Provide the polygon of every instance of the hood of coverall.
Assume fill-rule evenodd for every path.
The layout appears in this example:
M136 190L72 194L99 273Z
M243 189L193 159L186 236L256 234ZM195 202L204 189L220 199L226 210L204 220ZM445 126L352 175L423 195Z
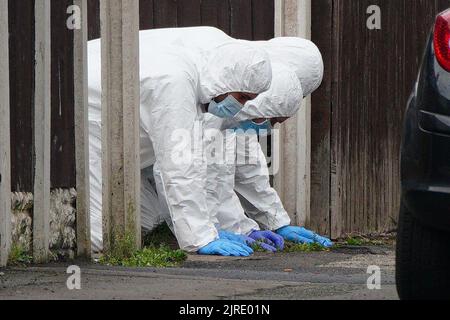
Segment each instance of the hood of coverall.
M320 85L323 79L324 67L322 56L317 46L312 42L305 39L294 37L279 37L266 42L258 42L268 53L272 62L279 62L284 64L297 74L302 86L304 98L306 97L315 91Z
M200 72L200 81L199 86L200 102L204 104L208 104L214 99L221 95L228 93L237 92L260 94L268 90L272 81L272 69L270 60L266 52L262 49L234 41L230 41L218 46L211 50L206 51L202 55L202 66Z
M248 119L284 117L290 118L296 114L300 107L303 99L303 92L301 84L296 74L283 64L276 63L272 63L272 71L273 77L271 86L269 90L261 94L257 98L246 103L245 107L234 118L235 121L244 121Z

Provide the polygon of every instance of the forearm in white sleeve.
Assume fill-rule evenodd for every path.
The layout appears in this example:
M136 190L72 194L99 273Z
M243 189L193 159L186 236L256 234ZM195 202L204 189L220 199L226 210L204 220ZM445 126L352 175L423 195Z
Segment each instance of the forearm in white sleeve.
M269 177L269 172L267 162L265 156L259 143L249 146L244 146L241 140L238 138L238 152L245 152L252 161L248 163L236 165L235 184L235 190L244 201L241 201L247 214L259 223L262 228L269 230L276 230L285 226L290 225L291 221L276 190L271 187Z
M207 191L208 207L211 218L218 229L238 234L243 234L247 235L254 230L259 230L258 224L253 220L247 217L234 190L236 150L236 134L218 130L216 124L216 120L210 116L206 116L205 128L206 156L208 164L208 168Z

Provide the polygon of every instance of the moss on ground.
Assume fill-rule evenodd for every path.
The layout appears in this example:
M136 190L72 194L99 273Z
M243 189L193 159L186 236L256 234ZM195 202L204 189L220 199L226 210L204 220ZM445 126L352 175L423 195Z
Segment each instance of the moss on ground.
M337 248L344 246L392 246L395 242L395 235L391 235L373 236L351 235L341 239L335 244Z

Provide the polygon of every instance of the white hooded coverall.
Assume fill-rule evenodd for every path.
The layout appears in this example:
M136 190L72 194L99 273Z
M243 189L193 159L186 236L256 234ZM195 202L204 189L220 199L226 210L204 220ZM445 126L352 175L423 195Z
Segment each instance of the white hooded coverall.
M192 252L196 251L218 238L217 230L207 210L206 190L207 168L202 148L203 142L203 106L220 95L232 92L245 92L259 94L265 91L270 87L272 76L271 63L264 51L235 41L224 42L216 45L212 44L205 50L189 49L165 38L151 41L145 39L145 32L140 32L141 124L141 159L142 169L152 165L155 159L161 171L161 179L175 233L180 246L184 250ZM89 43L89 90L90 122L100 125L101 86L100 71L100 40L94 40ZM101 178L100 151L97 144L96 149L91 156L91 164L98 164L91 167L91 178L100 185ZM91 209L92 230L98 229L101 224L101 198L98 194L90 201L98 204ZM93 232L94 245L101 247L101 232ZM150 150L154 150L154 159Z
M224 146L236 144L236 158L244 159L249 156L254 159L248 163L208 163L208 208L218 228L238 234L248 234L253 230L257 230L261 227L268 230L275 230L290 224L290 219L276 191L270 186L268 166L263 152L259 143L249 144L243 139L236 138L236 134L228 134L224 140ZM239 121L246 120L250 114L259 118L286 117L293 117L300 107L303 96L307 96L317 89L321 82L323 75L323 61L319 50L311 41L298 38L278 38L270 41L251 42L241 41L263 48L268 52L272 62L273 70L273 80L270 90L262 94L256 99L247 103L242 111L232 120L224 120L211 115L206 115L205 129L212 128L227 129L237 125ZM158 168L155 168L156 185L158 186ZM165 208L163 199L160 207ZM212 136L207 143L212 144ZM246 214L254 219L249 219Z
M240 210L244 210L246 214L257 222L264 229L273 231L290 224L290 219L276 191L270 186L269 172L265 156L259 144L245 145L242 139L237 139L237 158L242 158L249 155L257 155L252 163L246 164L236 164L234 169L226 166L209 168L208 173L212 177L221 176L220 181L226 181L221 187L216 185L215 189L219 198L216 202L219 206L216 210L220 226L224 229L231 232L247 234L256 228ZM254 114L259 111L263 114L270 114L274 117L291 117L296 114L300 106L302 98L308 96L318 88L322 81L324 69L322 56L317 46L310 41L304 39L286 37L252 43L262 48L269 54L273 68L273 80L270 90L262 94L256 99L247 103L242 111L236 116L234 120L245 120L248 114ZM297 82L292 77L292 71L297 77ZM238 155L241 151L245 155ZM234 186L234 192L230 192Z

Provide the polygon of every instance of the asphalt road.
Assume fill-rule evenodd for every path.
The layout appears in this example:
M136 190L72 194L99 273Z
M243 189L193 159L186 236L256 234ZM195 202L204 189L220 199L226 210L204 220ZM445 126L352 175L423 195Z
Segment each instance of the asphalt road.
M388 247L349 247L330 252L275 254L259 254L247 259L239 259L218 257L190 256L187 262L180 268L157 269L149 268L121 268L105 267L93 264L79 264L81 271L81 290L68 290L66 283L69 276L66 272L69 264L59 264L35 267L24 269L17 268L0 270L0 300L9 299L148 299L156 300L167 299L187 300L198 299L257 300L261 299L276 300L284 299L307 300L311 299L344 300L352 299L363 300L375 300L398 299L395 287L394 270L394 250ZM371 275L367 273L369 265L380 267L381 289L369 290L366 282Z

